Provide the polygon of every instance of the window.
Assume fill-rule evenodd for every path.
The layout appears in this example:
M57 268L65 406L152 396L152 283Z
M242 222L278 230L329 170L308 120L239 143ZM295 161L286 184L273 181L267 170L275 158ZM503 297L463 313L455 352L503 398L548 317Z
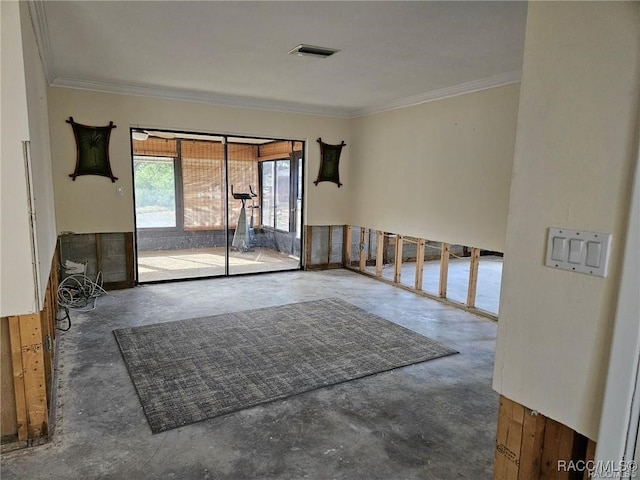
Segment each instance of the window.
M277 160L276 165L275 213L276 223L275 228L283 231L290 231L290 218L289 214L290 210L290 198L289 194L290 190L290 160Z
M296 238L301 239L302 221L302 198L303 186L302 163L302 158L300 157L297 161L297 170L298 174L297 183L296 208Z
M176 201L175 178L175 159L170 157L146 156L134 156L134 174L136 219L138 228L157 228L176 227Z
M300 238L301 227L302 193L302 158L298 158L294 160L284 159L265 161L260 162L261 193L262 217L262 225L286 232L296 232L296 238Z
M134 166L134 180L136 200L137 228L172 228L184 231L198 231L217 230L225 228L225 218L228 213L229 228L236 228L242 203L231 196L231 186L236 193L258 191L259 195L246 206L260 210L251 210L252 220L255 211L262 226L285 232L296 232L296 238L301 238L302 206L302 171L301 144L296 145L295 153L283 153L282 146L291 151L295 148L292 142L269 142L266 155L274 160L260 160L258 145L235 143L229 143L226 148L223 142L197 139L167 139L151 137L144 141L133 140ZM227 171L225 174L225 150L227 154ZM225 192L225 183L229 191Z
M261 167L262 173L261 177L262 217L262 225L265 226L275 228L275 214L274 210L275 202L275 177L274 172L275 166L275 162L271 161L266 162L262 162Z

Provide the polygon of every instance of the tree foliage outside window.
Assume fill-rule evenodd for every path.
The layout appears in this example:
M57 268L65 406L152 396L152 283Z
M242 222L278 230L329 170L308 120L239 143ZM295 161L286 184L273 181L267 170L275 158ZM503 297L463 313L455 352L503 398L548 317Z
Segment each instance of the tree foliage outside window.
M134 156L134 170L136 218L138 228L149 228L176 227L175 175L173 158L165 157Z

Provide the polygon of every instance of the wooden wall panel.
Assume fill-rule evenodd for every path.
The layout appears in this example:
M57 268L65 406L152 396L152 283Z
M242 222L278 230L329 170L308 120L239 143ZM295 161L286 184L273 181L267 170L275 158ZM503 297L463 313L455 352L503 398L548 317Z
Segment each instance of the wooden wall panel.
M17 441L25 441L46 437L48 433L49 407L53 393L51 384L54 360L54 342L56 327L58 272L58 257L56 253L53 259L44 300L43 310L39 313L8 317L15 402L15 412L17 423Z
M588 471L579 471L569 466L584 465L587 460L592 460L595 450L595 443L564 425L539 413L529 409L505 397L500 397L493 480L589 480Z
M44 352L44 344L40 313L9 317L12 356L15 384L16 403L18 422L18 440L35 439L46 435L48 431L48 412Z

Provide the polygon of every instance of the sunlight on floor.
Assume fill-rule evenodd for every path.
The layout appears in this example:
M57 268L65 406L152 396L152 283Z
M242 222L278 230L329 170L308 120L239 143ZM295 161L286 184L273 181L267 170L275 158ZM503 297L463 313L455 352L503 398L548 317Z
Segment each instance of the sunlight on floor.
M139 282L143 282L225 275L225 248L207 248L205 249L179 250L147 251L138 253L138 268ZM235 274L288 270L299 268L299 259L267 249L256 248L251 251L244 252L234 251L230 252L229 261L229 274Z

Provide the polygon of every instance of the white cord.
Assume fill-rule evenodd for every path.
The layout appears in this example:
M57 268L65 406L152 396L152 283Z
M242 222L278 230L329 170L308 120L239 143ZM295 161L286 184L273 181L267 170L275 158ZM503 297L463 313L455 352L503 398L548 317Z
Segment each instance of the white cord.
M70 275L60 282L57 293L59 305L65 308L95 310L95 302L98 297L107 293L102 286L102 272L98 272L95 283L90 278L83 274L76 274Z

